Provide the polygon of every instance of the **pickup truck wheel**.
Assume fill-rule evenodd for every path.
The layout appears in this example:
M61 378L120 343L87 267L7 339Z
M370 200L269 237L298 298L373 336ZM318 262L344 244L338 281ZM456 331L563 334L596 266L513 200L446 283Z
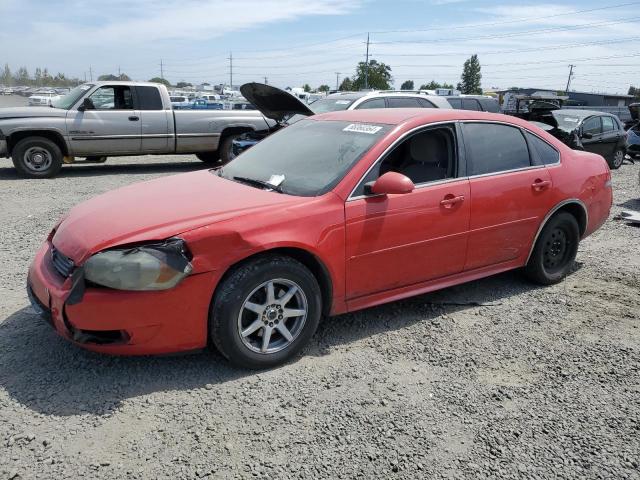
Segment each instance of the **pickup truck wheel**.
M237 134L232 134L225 137L221 143L220 150L220 160L223 165L227 163L232 160L235 156L232 150L233 141L241 137L245 133L241 133Z
M217 151L212 151L214 152L207 152L197 153L196 156L197 158L205 163L214 164L212 163L217 163L219 160L219 156Z
M58 174L62 166L63 156L61 149L52 141L43 137L29 137L19 141L13 149L12 154L13 164L20 175L27 178L51 178Z

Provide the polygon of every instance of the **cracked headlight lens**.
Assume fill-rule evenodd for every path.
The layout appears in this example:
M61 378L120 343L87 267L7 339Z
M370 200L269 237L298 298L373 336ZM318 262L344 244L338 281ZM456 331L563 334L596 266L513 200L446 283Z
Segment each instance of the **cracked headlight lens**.
M140 246L124 249L109 250L95 254L84 264L84 278L95 284L115 289L147 291L152 290L164 290L173 288L192 272L192 266L187 255L186 247L182 239L170 239L165 242Z

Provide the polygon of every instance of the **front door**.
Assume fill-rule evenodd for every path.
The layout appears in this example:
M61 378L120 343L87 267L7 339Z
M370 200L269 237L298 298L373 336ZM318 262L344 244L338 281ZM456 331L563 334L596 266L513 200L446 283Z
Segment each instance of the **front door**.
M445 126L419 132L400 143L383 159L378 161L362 181L345 205L346 225L346 286L348 300L461 272L465 263L470 210L469 183L466 178L460 178L457 162L457 143L454 126ZM410 177L416 186L413 192L399 195L374 196L365 194L364 184L373 181L388 171L395 171Z
M115 85L117 86L103 86L94 91L89 97L93 104L93 108L82 111L72 109L67 116L67 129L72 153L79 156L86 155L111 154L139 154L141 147L141 131L140 112L134 109L133 96L130 86Z
M496 123L470 123L462 124L467 155L471 202L468 252L465 270L472 270L515 260L526 257L538 227L546 214L552 207L553 199L550 191L552 184L550 175L545 165L535 165L522 131L517 127Z
M603 141L603 135L601 117L599 116L594 116L586 119L583 123L581 129L581 143L586 151L598 154L604 156L608 156L606 145ZM585 138L585 133L592 138Z

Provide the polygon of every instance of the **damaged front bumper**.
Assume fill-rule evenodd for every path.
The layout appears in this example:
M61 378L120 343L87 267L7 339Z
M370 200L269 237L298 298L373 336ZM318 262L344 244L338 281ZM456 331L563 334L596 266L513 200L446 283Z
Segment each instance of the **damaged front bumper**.
M190 276L173 289L162 291L125 291L87 286L78 300L73 298L74 284L73 276L65 278L54 268L51 242L47 241L42 246L35 257L28 274L27 291L33 309L61 336L86 349L115 355L140 355L170 353L198 349L206 346L208 315L212 292L218 279L214 271Z

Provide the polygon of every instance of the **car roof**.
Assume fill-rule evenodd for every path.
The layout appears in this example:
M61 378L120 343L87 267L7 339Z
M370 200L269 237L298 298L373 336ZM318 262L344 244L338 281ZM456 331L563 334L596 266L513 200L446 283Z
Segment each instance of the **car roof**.
M583 119L587 117L596 115L615 116L607 112L597 111L593 110L571 109L560 109L553 111L562 114L575 116Z
M409 121L429 123L464 120L495 121L512 124L524 127L531 128L530 123L517 117L493 113L452 109L420 108L388 108L382 109L344 110L319 114L310 117L311 120L324 121L343 121L365 123L373 123L393 125L399 125Z
M126 85L131 86L135 85L136 86L153 86L157 87L163 84L152 82L147 82L127 81L115 80L113 81L106 81L86 82L95 86L112 85L121 85L125 86Z

